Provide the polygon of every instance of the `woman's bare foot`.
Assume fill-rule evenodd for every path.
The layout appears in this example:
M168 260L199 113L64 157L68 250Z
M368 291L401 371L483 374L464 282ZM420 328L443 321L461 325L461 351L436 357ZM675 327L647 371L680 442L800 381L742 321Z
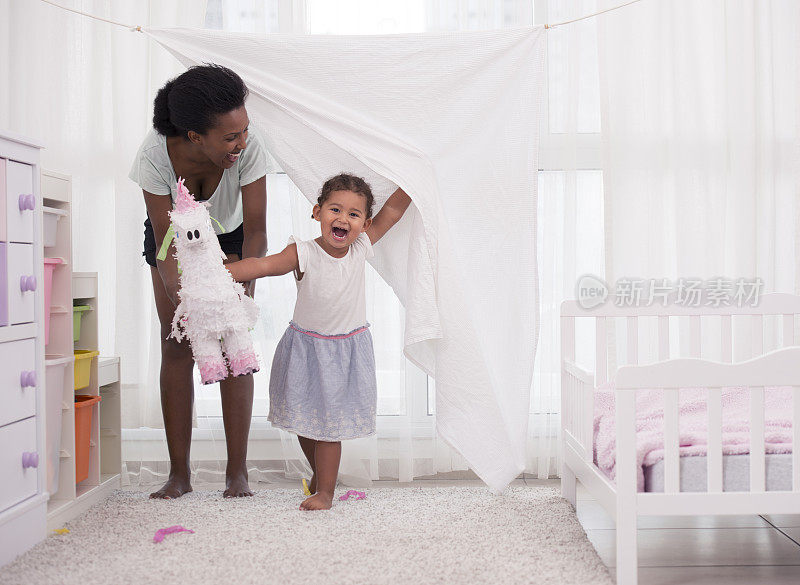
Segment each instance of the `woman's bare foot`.
M242 497L253 496L253 492L249 488L247 473L243 472L232 474L226 474L226 488L222 496L226 498L237 497Z
M329 510L332 506L333 494L328 494L321 492L319 492L308 498L301 503L300 509L305 511L318 510Z
M188 477L171 476L163 486L157 491L150 494L150 498L157 499L175 499L189 492L193 491Z

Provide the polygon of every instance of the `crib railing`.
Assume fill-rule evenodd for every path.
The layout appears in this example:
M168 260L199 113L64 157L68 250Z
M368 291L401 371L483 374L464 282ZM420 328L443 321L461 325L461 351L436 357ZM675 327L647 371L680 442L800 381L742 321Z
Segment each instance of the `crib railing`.
M561 304L562 400L562 428L565 440L572 441L585 460L591 463L593 456L593 434L594 388L608 381L610 371L617 367L616 345L609 346L609 331L617 331L617 320L624 321L626 351L622 361L627 365L640 364L639 347L643 331L642 318L656 317L655 337L655 341L658 361L664 361L677 356L679 349L670 343L670 326L672 321L678 319L688 320L688 351L683 352L691 358L701 358L701 350L718 349L721 362L729 363L733 361L735 347L740 356L757 357L763 354L765 343L765 323L777 320L781 332L771 331L770 344L779 347L800 345L800 296L780 293L762 295L757 306L702 306L654 305L642 307L619 307L610 303L591 310L584 309L576 301L566 301ZM575 363L576 351L576 323L577 319L594 321L594 374L583 369ZM720 343L718 348L702 347L703 333L710 330L709 318L719 319L718 328ZM749 320L749 328L737 336L733 324L733 318Z
M587 311L571 300L561 305L562 397L562 448L566 463L562 468L562 494L575 505L576 472L615 520L617 529L617 584L633 585L637 583L637 516L642 515L679 514L765 514L800 509L800 448L792 448L792 491L765 492L764 396L765 386L792 386L793 446L800 445L800 348L792 347L764 355L764 348L800 345L800 297L786 294L762 295L758 306L685 307L681 306L618 307L610 304ZM665 387L665 493L637 493L635 395L637 388ZM723 480L721 387L751 387L751 419L750 492L724 492ZM680 493L679 412L679 389L700 386L708 388L708 421L707 492ZM610 372L616 381L616 485L610 483L593 464L594 389L608 381ZM593 323L595 372L588 372L576 364L576 321ZM677 318L688 346L671 346L671 325ZM640 342L649 355L645 360L659 363L641 367ZM720 346L710 348L708 343L718 332ZM697 358L719 355L716 364ZM617 368L618 352L628 366ZM624 323L621 337L616 336L619 319ZM643 326L646 317L648 322L655 318L656 326ZM624 352L617 345L616 340L625 342ZM592 342L582 338L581 344Z
M800 379L800 347L787 347L738 364L728 364L692 358L670 360L646 366L624 366L618 370L615 381L616 413L616 503L617 585L637 585L637 516L660 514L760 514L783 513L800 508ZM707 491L699 493L680 493L679 417L679 396L680 388L707 387ZM744 387L750 389L750 443L749 447L750 487L748 492L723 492L722 391L723 387ZM664 390L664 493L637 493L636 391L654 388ZM792 387L792 426L792 490L766 492L766 462L764 429L765 387Z
M792 402L791 406L793 446L800 444L800 347L787 347L738 364L726 364L693 358L672 360L644 366L625 366L619 369L616 376L617 472L617 488L629 487L630 476L636 483L636 430L635 391L646 389L662 389L664 400L664 493L676 493L680 492L679 413L679 392L681 388L707 388L708 437L707 452L707 493L719 493L723 492L722 405L722 387L744 387L750 389L750 493L762 493L766 490L765 418L765 387L792 387ZM792 491L800 492L800 449L792 448Z

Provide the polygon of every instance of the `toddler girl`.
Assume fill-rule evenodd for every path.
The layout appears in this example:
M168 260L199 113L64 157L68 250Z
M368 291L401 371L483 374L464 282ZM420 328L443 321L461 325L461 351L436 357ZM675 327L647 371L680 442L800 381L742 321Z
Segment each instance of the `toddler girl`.
M312 495L300 504L302 510L330 509L332 503L341 453L341 441L368 436L375 433L377 389L372 341L366 320L364 269L365 260L373 255L372 246L400 219L411 201L404 191L397 188L373 220L372 216L373 196L369 186L362 178L342 174L325 181L312 215L321 225L321 236L313 240L297 241L291 238L288 246L280 253L262 258L249 258L226 265L235 279L244 282L260 277L282 275L294 271L298 292L293 318L276 349L270 379L270 408L268 420L274 425L296 434L313 471L310 489Z

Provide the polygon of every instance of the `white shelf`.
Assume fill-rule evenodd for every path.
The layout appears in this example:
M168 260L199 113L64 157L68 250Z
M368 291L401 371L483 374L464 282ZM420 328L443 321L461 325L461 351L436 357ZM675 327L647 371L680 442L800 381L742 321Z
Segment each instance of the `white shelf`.
M64 499L50 499L47 510L47 529L52 530L60 527L81 514L97 503L101 502L120 486L120 474L107 474L101 476L98 485L90 486L79 486L76 497L68 500Z
M92 505L103 500L120 482L121 460L119 374L119 358L105 359L96 357L91 360L90 381L87 387L74 391L74 363L68 364L63 400L60 469L57 489L51 496L47 511L47 529L57 528L84 512ZM56 245L47 249L48 257L61 257L63 262L54 273L51 303L50 341L46 349L50 355L72 356L75 350L96 350L98 346L97 272L72 272L71 205L71 180L69 176L45 171L42 175L42 185L47 204L64 211L67 215L58 221ZM76 484L75 408L74 399L75 394L101 396L103 400L92 408L88 478ZM89 305L90 309L82 314L79 341L73 341L73 304Z
M120 376L120 362L119 357L115 356L111 357L103 356L99 356L98 373L98 382L101 389L106 386L119 382Z

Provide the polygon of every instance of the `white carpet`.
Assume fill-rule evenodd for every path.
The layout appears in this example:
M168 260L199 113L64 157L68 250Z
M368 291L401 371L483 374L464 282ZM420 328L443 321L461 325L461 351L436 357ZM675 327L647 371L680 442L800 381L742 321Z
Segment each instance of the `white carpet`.
M569 505L553 487L513 487L501 496L492 496L486 488L474 487L371 488L364 500L337 501L329 512L302 512L297 509L302 497L299 490L259 490L253 498L223 499L220 491L197 491L174 501L149 500L145 492L116 491L108 500L67 525L70 534L52 534L42 543L0 571L0 584L86 585L111 583L268 584L448 584L452 583L512 585L518 583L609 584L613 583ZM160 545L152 542L156 530L178 524L196 532L168 535Z

